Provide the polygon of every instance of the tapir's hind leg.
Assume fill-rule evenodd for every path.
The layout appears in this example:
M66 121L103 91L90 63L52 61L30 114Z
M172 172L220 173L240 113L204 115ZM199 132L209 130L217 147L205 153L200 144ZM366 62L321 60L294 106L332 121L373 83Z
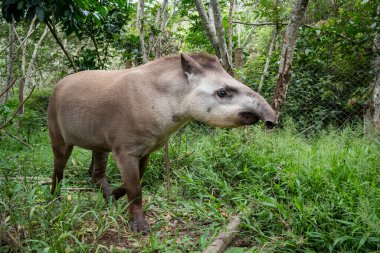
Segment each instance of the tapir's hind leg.
M58 188L63 178L63 175L64 169L69 158L71 154L73 147L72 145L68 145L64 142L63 138L59 132L50 130L51 140L52 147L54 156L54 170L52 180L51 194L57 194L55 195L59 196L59 190Z
M106 199L112 196L112 190L111 186L110 186L105 174L108 158L109 153L107 152L95 152L93 151L91 166L90 165L89 174L91 170L92 175L91 175L95 184L102 189L103 195Z
M92 176L94 168L94 152L92 152L92 156L91 163L89 167L88 172L89 176Z

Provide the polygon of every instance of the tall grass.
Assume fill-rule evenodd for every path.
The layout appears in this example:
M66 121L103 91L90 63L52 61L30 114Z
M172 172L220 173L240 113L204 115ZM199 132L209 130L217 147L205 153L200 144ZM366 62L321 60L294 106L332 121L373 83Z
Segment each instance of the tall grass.
M380 144L378 140L361 136L361 129L328 130L317 136L307 138L296 133L292 124L288 123L282 130L266 133L259 127L227 130L223 129L213 129L193 124L189 125L170 141L171 171L171 190L167 199L163 152L159 151L152 155L149 168L143 179L145 206L148 222L152 223L152 234L146 237L129 233L127 206L127 200L106 203L97 189L92 192L63 190L63 201L52 201L47 185L41 184L41 180L51 176L52 157L46 132L40 132L32 136L32 149L4 137L0 144L0 240L1 244L0 250L41 251L51 252L126 251L161 252L201 251L224 226L233 213L242 213L243 227L237 242L249 252L293 252L297 251L318 252L380 251ZM90 162L90 152L79 149L75 149L66 170L62 188L94 187L87 175L87 167ZM118 170L111 158L108 168L109 178L115 186L121 184Z

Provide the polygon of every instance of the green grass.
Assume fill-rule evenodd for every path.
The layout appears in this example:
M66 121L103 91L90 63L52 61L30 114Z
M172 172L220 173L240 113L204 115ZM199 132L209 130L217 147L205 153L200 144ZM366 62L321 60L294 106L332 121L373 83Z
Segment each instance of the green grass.
M266 133L259 127L226 130L208 128L193 124L189 125L173 138L170 143L171 171L171 188L169 194L166 186L163 151L158 151L152 155L149 168L143 179L145 210L153 233L145 237L130 233L128 229L128 202L124 199L114 202L106 203L87 175L87 168L90 162L90 152L75 148L67 167L63 184L62 201L53 201L46 183L52 172L52 159L47 132L43 131L34 133L30 138L32 149L8 137L0 136L0 251L73 252L120 252L126 250L132 252L201 252L223 228L233 214L241 212L243 223L242 230L234 244L243 248L231 248L229 252L380 252L380 142L374 138L363 137L360 129L329 130L316 136L307 138L297 134L290 122L282 130ZM108 168L108 175L112 184L117 187L121 182L118 170L111 158ZM78 188L94 188L93 191L78 191Z

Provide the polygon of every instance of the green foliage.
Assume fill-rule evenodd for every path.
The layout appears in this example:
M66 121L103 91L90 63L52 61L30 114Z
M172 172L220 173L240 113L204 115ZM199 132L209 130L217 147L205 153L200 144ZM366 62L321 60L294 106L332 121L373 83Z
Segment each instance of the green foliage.
M31 134L47 128L47 110L50 97L52 90L51 88L39 88L34 91L32 95L25 104L25 111L22 117L23 119L23 128L27 135L28 140Z
M292 66L292 76L286 100L285 109L282 115L289 116L296 122L299 129L306 129L310 127L316 132L330 125L340 126L344 124L361 122L363 113L372 94L372 90L368 88L371 84L374 77L371 64L372 59L377 55L372 51L374 37L379 31L379 18L376 12L376 1L339 1L333 4L328 1L312 2L306 19L316 22L313 26L303 26L300 30L300 36L297 45ZM249 59L244 69L245 82L256 90L263 70L268 49L265 45L269 44L271 39L268 35L271 29L263 28L258 30L259 41L254 43L258 45L256 56ZM263 95L270 100L273 95L278 73L278 64L281 48L277 47L272 57L269 71L263 86ZM263 1L263 3L270 4L270 1Z
M152 234L146 238L128 233L127 199L123 199L116 202L105 203L100 192L69 191L68 188L95 187L86 173L90 160L90 152L75 148L66 170L61 202L51 201L48 185L39 184L50 177L52 166L52 157L46 131L32 135L33 155L28 147L4 136L0 144L0 201L1 233L8 232L21 242L21 251L68 251L95 251L101 249L117 252L125 250L147 252L154 250L169 252L190 251L200 251L208 245L213 237L223 229L228 217L237 212L242 212L243 230L239 235L249 252L260 250L266 252L317 252L378 251L380 243L380 223L378 211L379 196L378 177L380 165L378 157L379 143L361 136L361 129L354 130L349 128L339 131L332 129L312 138L307 139L297 134L293 123L287 121L285 130L280 130L267 134L258 127L232 130L214 129L192 124L179 133L170 143L172 192L170 201L166 199L167 193L163 177L164 159L162 150L153 154L149 167L143 179L145 208L152 226ZM112 159L107 170L114 187L120 185L120 175ZM2 244L3 249L16 249L8 244Z
M52 89L50 88L39 88L34 91L32 95L25 104L26 108L33 111L43 114L46 114L49 102L50 97L52 93Z
M106 67L105 61L109 55L108 47L112 44L114 48L122 50L123 41L119 34L125 30L125 25L129 19L129 15L134 10L127 0L99 1L95 0L77 1L79 0L62 1L40 0L7 0L2 3L2 13L5 19L10 23L12 15L17 22L27 19L30 21L36 16L40 22L46 22L52 24L61 23L63 31L68 35L74 33L79 40L83 40L85 38L89 38L94 47L83 46L76 60L80 70L102 68Z

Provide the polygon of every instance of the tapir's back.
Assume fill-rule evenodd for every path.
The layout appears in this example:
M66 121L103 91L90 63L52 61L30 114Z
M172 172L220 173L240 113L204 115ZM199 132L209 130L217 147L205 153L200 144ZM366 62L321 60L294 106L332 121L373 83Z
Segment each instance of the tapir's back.
M120 103L122 99L122 93L130 88L133 89L133 84L124 83L123 91L120 89L119 80L124 78L128 74L128 70L114 70L108 71L95 70L91 71L85 71L73 74L66 77L59 81L54 91L49 104L48 116L49 128L53 125L58 125L60 131L66 143L81 146L87 148L94 148L94 146L106 146L105 128L112 129L112 124L120 124L116 118L120 109ZM50 121L55 121L54 124Z

